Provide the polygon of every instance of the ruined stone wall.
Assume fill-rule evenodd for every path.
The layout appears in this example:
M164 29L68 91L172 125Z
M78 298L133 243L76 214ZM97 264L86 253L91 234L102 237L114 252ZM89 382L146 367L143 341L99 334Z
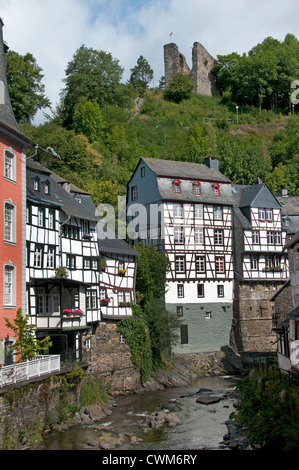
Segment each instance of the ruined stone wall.
M188 75L194 80L194 93L210 96L217 93L217 91L214 78L211 71L216 61L201 44L197 42L193 43L192 56L192 71L189 67L183 54L180 53L177 45L173 43L164 45L164 53L165 85L168 86L168 85L175 74L179 73L184 75Z
M115 396L136 391L141 387L140 377L140 373L134 366L131 360L130 348L123 342L121 342L121 335L117 332L115 322L107 322L99 323L94 334L90 336L92 342L91 347L92 354L88 361L90 365L87 372L89 374L100 377L111 384L111 394ZM89 338L86 336L85 341Z
M234 306L233 335L239 352L275 352L277 348L276 344L272 344L276 341L276 335L273 331L274 323L274 304L270 299L274 296L273 286L270 284L267 291L264 283L256 283L251 285L243 283L238 285L238 300ZM277 285L278 290L282 285Z

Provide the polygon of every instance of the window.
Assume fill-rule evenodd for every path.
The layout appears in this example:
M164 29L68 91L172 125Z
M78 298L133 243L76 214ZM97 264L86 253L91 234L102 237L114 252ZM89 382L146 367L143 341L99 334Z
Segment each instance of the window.
M41 245L35 245L34 256L34 267L37 268L43 268L43 246Z
M201 273L205 272L205 256L196 256L196 262L195 260L196 267L196 271L197 273Z
M177 244L183 244L184 242L184 234L183 227L174 227L174 243Z
M195 204L194 209L194 214L195 218L197 218L202 219L203 217L203 208L202 204Z
M204 296L204 284L198 284L197 287L197 295L199 298L203 298Z
M71 270L77 269L76 268L76 256L74 255L67 255L66 260L66 267Z
M3 299L4 306L10 307L15 305L16 301L16 288L15 284L16 278L16 270L15 266L10 263L4 265L4 270Z
M179 180L175 180L177 181L174 181L174 192L177 193L181 193L181 184Z
M42 208L38 207L37 221L37 225L40 227L44 227L45 225L45 212L44 208Z
M45 194L50 194L50 183L47 179L44 183L44 190Z
M267 240L268 244L269 244L273 245L274 243L274 232L272 231L268 231L267 234Z
M181 344L188 344L188 325L181 325Z
M253 231L252 232L252 243L255 244L259 244L259 231L255 230Z
M184 296L184 286L183 284L179 284L177 287L177 294L178 298L183 298Z
M200 184L199 182L195 182L194 185L194 194L199 195L201 194L201 189Z
M218 297L224 297L224 285L218 285L217 287L217 291Z
M4 205L4 240L7 242L15 242L16 240L15 211L16 209L15 205L11 202L5 202Z
M206 311L205 314L205 318L207 319L211 319L211 312L210 311Z
M273 219L273 210L271 209L266 209L266 220L268 221L272 221Z
M27 205L26 208L26 222L27 224L31 224L32 222L32 209L31 205Z
M83 236L89 235L90 234L90 230L89 221L85 220L82 221L82 226Z
M222 257L217 257L216 255L215 262L215 269L217 273L224 273L224 258Z
M214 241L215 245L223 245L223 230L215 230L214 233Z
M141 167L141 177L145 177L145 167Z
M281 245L281 232L275 232L274 235L274 241L275 245Z
M250 261L251 259L251 269L254 270L258 270L258 256L256 255L252 255Z
M108 298L106 296L106 289L104 288L100 288L99 297L100 295L100 300Z
M48 218L48 228L50 229L54 229L55 227L55 210L51 209L49 209Z
M137 186L133 186L131 189L131 198L133 201L138 199L138 193Z
M84 269L88 269L89 271L90 267L90 258L88 258L84 257L83 260L83 267Z
M183 316L183 306L177 306L176 308L176 312L177 316Z
M203 227L196 227L195 230L195 243L198 244L203 245L204 243L204 236Z
M34 179L33 177L33 187L35 191L39 191L40 189L40 180L38 176L37 175Z
M86 293L86 307L89 309L96 309L97 307L97 293L95 289L88 289Z
M15 154L8 150L5 150L4 159L4 177L9 180L16 181L16 158Z
M259 220L264 221L265 219L265 209L261 209L260 207L259 212Z
M184 273L185 271L185 257L183 256L177 256L175 259L175 269L177 273Z
M266 270L280 270L281 266L281 257L277 255L269 255L265 257Z
M183 217L183 208L182 204L174 204L174 217Z
M220 187L218 183L217 183L213 185L213 192L214 196L220 196Z
M64 225L63 228L63 233L64 237L78 240L79 238L79 228L76 226L68 225Z
M124 291L118 291L118 303L120 303L124 302Z
M214 206L214 220L222 220L222 207L220 206Z
M55 252L56 254L55 246L50 246L48 247L47 262L47 267L50 268L55 268L56 265L55 260Z

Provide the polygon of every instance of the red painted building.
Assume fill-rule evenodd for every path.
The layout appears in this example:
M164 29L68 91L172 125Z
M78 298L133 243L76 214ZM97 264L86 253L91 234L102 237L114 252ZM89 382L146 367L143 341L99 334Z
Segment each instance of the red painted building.
M0 18L0 294L0 364L8 365L13 359L8 346L15 340L12 336L14 332L6 327L5 317L11 321L15 319L18 308L22 308L24 313L26 309L25 296L26 286L25 278L26 262L26 160L25 151L34 145L27 137L22 134L14 116L8 92L6 73L6 55L8 48L3 40L3 22Z

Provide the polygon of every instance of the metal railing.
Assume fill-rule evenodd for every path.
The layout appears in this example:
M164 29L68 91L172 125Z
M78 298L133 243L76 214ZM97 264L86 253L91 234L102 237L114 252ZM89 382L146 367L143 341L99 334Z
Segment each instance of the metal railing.
M50 355L46 356L39 356L35 359L21 363L17 363L9 366L4 366L0 368L0 388L6 385L14 384L54 372L60 371L60 355Z

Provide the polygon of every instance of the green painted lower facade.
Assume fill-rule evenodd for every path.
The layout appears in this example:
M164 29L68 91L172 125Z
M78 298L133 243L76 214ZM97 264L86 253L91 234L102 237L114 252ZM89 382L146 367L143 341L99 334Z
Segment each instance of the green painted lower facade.
M222 347L229 345L230 341L230 337L233 315L233 308L231 303L224 303L218 303L184 304L183 309L183 314L179 317L181 321L181 330L179 333L180 340L176 344L172 346L172 353L177 354L204 353L209 352L220 351ZM177 313L177 304L173 304L167 303L166 308L167 312Z

